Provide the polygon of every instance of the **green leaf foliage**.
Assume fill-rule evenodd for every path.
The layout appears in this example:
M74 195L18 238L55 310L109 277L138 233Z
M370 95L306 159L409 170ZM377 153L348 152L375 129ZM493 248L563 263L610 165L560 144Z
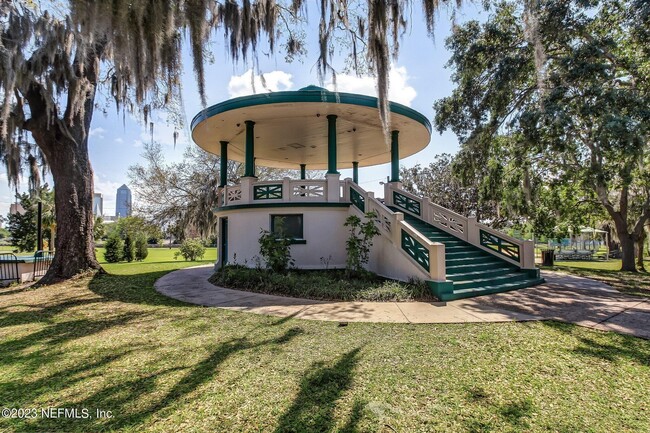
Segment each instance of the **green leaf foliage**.
M380 233L375 225L374 220L378 215L374 212L366 212L363 220L359 217L355 215L349 215L344 224L345 227L349 227L350 234L346 242L346 250L347 254L346 267L349 274L358 273L363 273L365 270L364 265L368 263L370 250L372 243L372 239Z
M483 177L482 196L499 202L499 211L511 217L524 216L532 220L538 233L551 234L561 225L570 226L604 218L613 220L623 251L623 268L633 269L633 241L640 239L643 226L650 216L649 138L650 132L650 61L647 55L650 35L647 30L648 6L643 2L628 0L604 0L587 2L575 0L527 2L500 2L485 23L471 22L457 28L446 44L452 53L449 64L456 87L451 95L436 102L436 127L439 131L452 130L461 141L456 167L462 178Z
M181 255L187 261L195 261L203 258L205 254L205 248L201 240L196 238L192 239L187 239L183 241L179 250L174 255L175 260Z
M135 258L135 245L132 237L128 234L127 234L124 240L123 257L123 259L127 261L127 262L131 262L136 259Z
M148 255L148 248L147 237L143 232L137 235L135 242L135 259L138 261L143 261Z
M29 194L25 193L16 196L25 212L18 212L7 215L7 228L11 237L11 242L18 250L31 252L36 249L37 237L37 215L35 202Z
M294 265L295 261L291 256L290 246L291 244L291 238L287 237L284 228L283 219L281 218L276 221L273 233L272 231L261 230L261 235L259 239L260 253L265 261L267 268L275 272L281 273L285 273L289 267Z
M124 242L118 234L115 233L110 235L105 244L105 250L104 257L107 263L116 263L122 260L124 252Z

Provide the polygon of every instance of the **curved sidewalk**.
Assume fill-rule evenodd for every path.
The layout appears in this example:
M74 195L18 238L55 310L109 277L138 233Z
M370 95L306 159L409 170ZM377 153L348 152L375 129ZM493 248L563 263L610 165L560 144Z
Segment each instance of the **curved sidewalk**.
M622 294L604 283L580 277L557 273L543 272L546 283L535 287L509 292L449 302L334 302L285 297L233 290L215 286L207 280L213 272L213 265L176 270L156 280L155 289L162 294L181 301L199 305L268 315L315 320L347 322L440 323L495 322L541 320L555 320L573 323L581 326L633 335L650 339L650 302L643 298Z

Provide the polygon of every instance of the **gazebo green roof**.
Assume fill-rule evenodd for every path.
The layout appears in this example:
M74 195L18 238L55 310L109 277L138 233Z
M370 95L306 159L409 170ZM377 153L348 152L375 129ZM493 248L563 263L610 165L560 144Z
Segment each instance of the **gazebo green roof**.
M338 159L337 168L350 168L355 161L361 166L370 166L390 162L390 149L386 142L378 112L378 98L369 96L332 91L313 85L298 90L265 93L230 99L207 108L196 115L191 124L192 137L197 144L208 152L220 154L220 141L228 142L228 158L240 162L245 161L245 120L255 121L254 132L256 165L279 168L296 168L305 163L308 169L327 169L328 115L336 115ZM426 147L430 140L431 126L426 117L417 111L398 103L390 102L391 130L399 130L400 159L412 155Z

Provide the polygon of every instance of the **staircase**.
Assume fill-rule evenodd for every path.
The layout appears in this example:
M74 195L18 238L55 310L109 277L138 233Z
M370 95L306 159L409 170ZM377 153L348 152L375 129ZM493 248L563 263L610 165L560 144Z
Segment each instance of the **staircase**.
M409 214L404 214L404 220L424 236L433 242L438 242L445 245L445 260L447 279L454 283L452 292L431 287L434 294L442 301L447 301L483 295L503 292L533 286L545 281L539 277L538 271L522 269L476 247ZM391 207L392 211L402 211L397 208Z

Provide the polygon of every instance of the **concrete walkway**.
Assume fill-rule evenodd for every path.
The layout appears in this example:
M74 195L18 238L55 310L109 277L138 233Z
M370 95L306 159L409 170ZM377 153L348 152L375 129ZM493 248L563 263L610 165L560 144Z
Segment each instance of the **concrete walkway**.
M302 319L347 322L441 323L493 322L543 320L549 319L573 323L591 328L622 333L650 339L650 303L646 299L622 294L604 283L584 278L557 273L544 272L545 284L521 290L444 303L410 302L327 302L254 293L223 288L212 285L207 279L213 272L213 265L175 270L156 281L155 287L158 292L175 299L198 305L284 317L290 316Z

